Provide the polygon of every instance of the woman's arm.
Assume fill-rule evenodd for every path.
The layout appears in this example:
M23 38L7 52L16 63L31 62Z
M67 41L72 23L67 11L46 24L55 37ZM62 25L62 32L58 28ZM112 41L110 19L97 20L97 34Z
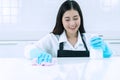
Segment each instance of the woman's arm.
M94 37L92 38L91 38L90 42L91 46L95 49L102 49L103 53L103 58L107 58L111 57L112 53L112 52L108 46L102 38L98 37Z
M29 44L25 46L25 48L24 53L26 58L31 59L35 58L39 56L41 52L47 52L48 48L49 50L50 44L50 38L49 37L50 35L49 34L47 35L38 41L32 44Z

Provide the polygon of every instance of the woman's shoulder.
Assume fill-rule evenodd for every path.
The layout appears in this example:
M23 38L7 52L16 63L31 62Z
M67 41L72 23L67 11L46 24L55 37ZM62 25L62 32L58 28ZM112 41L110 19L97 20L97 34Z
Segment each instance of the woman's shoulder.
M59 40L60 35L55 35L57 34L50 33L49 36L50 34L51 38L53 38L57 40Z
M87 37L87 33L82 33L80 34L84 37L82 38L86 38Z
M84 36L88 38L95 37L103 37L103 35L98 33L83 33Z
M96 35L92 33L82 33L84 39L87 40L93 37L93 35Z
M39 40L58 40L59 39L59 35L56 35L52 33L50 33L46 34L42 39Z

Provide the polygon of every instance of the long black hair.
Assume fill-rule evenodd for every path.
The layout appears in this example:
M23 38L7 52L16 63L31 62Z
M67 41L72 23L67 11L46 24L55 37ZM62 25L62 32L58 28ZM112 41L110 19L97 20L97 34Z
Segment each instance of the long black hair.
M80 33L85 33L85 31L83 23L83 19L82 12L79 5L76 1L70 0L68 0L64 2L61 6L59 10L57 15L56 22L55 26L52 32L53 34L60 35L64 30L64 28L62 22L62 18L64 13L69 10L73 9L77 11L78 11L79 15L81 19L81 24L79 28Z

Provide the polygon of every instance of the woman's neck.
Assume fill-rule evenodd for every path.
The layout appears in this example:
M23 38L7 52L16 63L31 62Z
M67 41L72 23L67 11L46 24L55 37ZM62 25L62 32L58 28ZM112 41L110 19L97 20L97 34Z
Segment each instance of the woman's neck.
M78 33L67 33L66 31L66 35L68 39L77 38L78 37Z
M78 34L76 33L74 34L67 34L67 38L71 45L74 47L77 42L78 38Z

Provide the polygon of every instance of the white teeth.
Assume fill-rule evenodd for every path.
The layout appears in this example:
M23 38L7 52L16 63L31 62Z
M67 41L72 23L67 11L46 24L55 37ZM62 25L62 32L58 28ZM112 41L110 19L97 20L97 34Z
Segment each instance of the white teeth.
M69 28L74 29L76 27L71 27Z

